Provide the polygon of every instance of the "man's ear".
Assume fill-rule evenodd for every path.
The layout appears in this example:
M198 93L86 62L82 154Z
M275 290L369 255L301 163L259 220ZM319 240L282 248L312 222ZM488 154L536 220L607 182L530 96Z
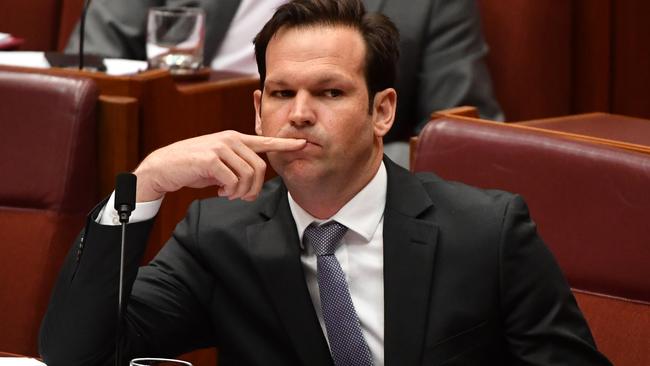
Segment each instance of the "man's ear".
M260 90L255 90L253 94L255 111L255 130L256 134L262 136L261 105L262 91Z
M393 125L396 111L397 101L397 94L394 88L388 88L375 94L373 102L373 110L372 116L375 135L381 137L385 136Z

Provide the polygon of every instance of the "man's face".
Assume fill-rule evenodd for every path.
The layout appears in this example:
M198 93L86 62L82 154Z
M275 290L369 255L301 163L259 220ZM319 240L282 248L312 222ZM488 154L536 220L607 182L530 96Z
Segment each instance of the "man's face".
M365 45L359 32L353 28L341 26L316 26L280 30L269 42L266 53L266 76L263 93L259 91L255 92L256 122L256 131L258 135L303 138L309 142L299 151L267 153L273 168L289 183L300 185L344 184L345 180L378 163L382 155L381 136L386 132L376 128L374 113L369 113L368 94L364 72Z

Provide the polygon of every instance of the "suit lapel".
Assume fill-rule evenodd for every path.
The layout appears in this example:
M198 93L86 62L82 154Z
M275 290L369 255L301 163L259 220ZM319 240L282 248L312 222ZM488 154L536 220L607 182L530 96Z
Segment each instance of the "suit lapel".
M201 6L206 12L206 28L204 48L204 65L209 66L214 58L218 49L222 42L240 4L241 0L200 0Z
M281 185L260 213L269 220L259 224L252 225L247 228L247 236L251 257L255 266L260 274L265 286L293 344L303 364L310 365L332 365L328 346L320 326L305 282L305 278L300 258L299 241L295 224L288 205L286 189Z
M432 222L418 218L433 207L430 197L417 179L385 158L388 175L388 188L386 209L384 219L384 269L385 333L384 344L385 360L387 365L412 365L420 363L429 313L429 303L438 229Z

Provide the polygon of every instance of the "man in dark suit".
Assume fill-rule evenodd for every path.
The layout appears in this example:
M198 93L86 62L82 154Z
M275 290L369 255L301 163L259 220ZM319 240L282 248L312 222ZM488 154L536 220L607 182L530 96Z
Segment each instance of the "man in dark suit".
M373 12L381 12L393 20L400 32L400 57L396 89L401 98L394 126L385 138L383 142L406 141L417 133L429 119L431 112L462 105L477 106L482 118L502 120L503 116L492 91L492 84L484 59L488 50L481 32L480 17L475 0L409 0L407 4L401 0L364 0L367 10ZM204 64L209 66L219 54L220 48L234 19L242 4L243 0L94 0L87 16L85 48L87 52L105 56L146 60L145 47L147 10L154 6L199 6L206 11L206 30ZM79 36L77 27L66 46L66 52L77 53ZM247 39L241 41L242 47L248 47ZM266 1L260 1L254 6L263 6Z
M412 175L383 156L382 138L392 127L396 108L395 75L398 34L393 24L381 14L366 14L358 0L296 0L280 8L254 40L263 88L254 93L257 137L228 131L181 141L153 152L136 170L138 206L129 228L125 279L128 303L124 324L124 352L128 356L172 356L203 346L219 346L220 365L571 365L609 365L608 360L597 351L588 328L555 261L539 237L520 197L508 193L482 190L442 180L432 174ZM47 365L99 365L112 363L120 230L111 224L115 215L111 200L95 209L65 263L41 329L40 348ZM201 187L217 185L220 198L195 202L155 260L138 270L153 217L165 193L185 187ZM265 152L280 177L263 185L264 165L257 153Z

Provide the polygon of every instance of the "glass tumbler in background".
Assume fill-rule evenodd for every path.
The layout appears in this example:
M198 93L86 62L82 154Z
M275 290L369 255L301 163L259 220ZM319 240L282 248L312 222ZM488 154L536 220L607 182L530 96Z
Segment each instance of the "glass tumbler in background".
M137 358L130 361L130 366L150 366L154 365L159 366L194 366L190 362L179 360L160 358Z
M186 74L195 72L202 67L205 30L205 13L201 8L181 7L154 7L149 10L147 25L147 43L146 48L149 67L167 69L174 74Z

